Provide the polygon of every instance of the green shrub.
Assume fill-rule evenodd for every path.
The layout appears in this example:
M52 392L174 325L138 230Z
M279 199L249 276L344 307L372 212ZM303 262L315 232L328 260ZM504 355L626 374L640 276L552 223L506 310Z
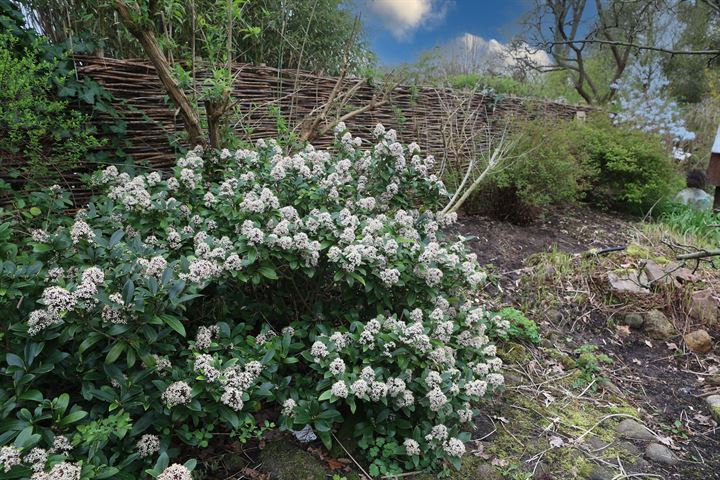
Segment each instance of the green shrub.
M531 92L529 85L518 81L510 77L474 74L460 74L449 77L448 81L451 88L458 89L467 89L474 88L489 89L493 91L497 94L509 94L519 96L528 96Z
M545 207L584 200L595 206L636 213L644 213L656 203L682 186L682 181L676 167L657 136L615 125L603 114L596 114L584 122L541 118L527 122L517 128L517 142L508 162L489 176L485 184L465 207L471 213L484 213L518 222L533 220Z
M506 332L501 338L508 339L526 341L535 344L539 344L540 340L540 335L539 330L535 322L529 319L520 311L514 308L507 307L498 311L496 315L500 318L500 321L506 321L507 325L505 331Z
M486 214L520 223L534 219L543 208L555 204L571 203L580 198L587 187L588 172L584 152L577 148L577 126L575 122L553 121L553 128L548 129L548 119L538 119L521 124L518 128L515 148L510 153L510 160L489 176L477 195L467 202L466 210Z
M474 403L502 386L501 363L490 340L503 333L505 326L473 302L475 288L486 277L462 243L444 240L439 230L455 218L432 213L448 199L442 183L431 173L432 158L422 159L415 144L405 147L395 141L395 132L377 128L378 143L365 149L340 125L336 150L286 153L272 140L249 150L205 152L197 148L180 158L170 177L154 172L134 177L110 167L94 177L103 193L72 219L61 215L69 196L58 188L32 195L28 219L0 224L0 300L6 357L0 372L0 445L4 445L0 478L29 476L31 468L82 468L82 478L136 479L146 470L159 478L181 478L194 463L168 466L171 459L183 461L221 435L241 442L260 430L252 414L264 410L285 430L310 425L327 446L340 422L350 421L373 472L387 474L459 464L472 424Z
M31 46L22 45L16 36L0 33L0 80L2 84L0 91L0 157L5 158L3 175L19 178L35 187L39 184L49 185L63 174L77 167L91 149L100 145L89 126L85 115L69 107L67 101L58 99L56 92L64 83L65 77L57 73L57 62L44 59L40 49L41 39L34 40Z
M638 130L612 125L610 120L603 115L597 115L581 127L577 139L581 143L577 146L586 152L590 168L595 173L592 183L592 187L588 192L588 199L595 204L633 213L644 213L668 195L674 193L682 187L682 179L677 169L659 136L642 132Z

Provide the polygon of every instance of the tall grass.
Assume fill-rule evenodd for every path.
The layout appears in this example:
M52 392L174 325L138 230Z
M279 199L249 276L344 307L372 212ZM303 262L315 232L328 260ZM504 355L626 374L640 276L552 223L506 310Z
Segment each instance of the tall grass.
M669 227L673 232L686 238L694 243L697 247L713 247L717 248L720 244L720 214L706 210L700 211L681 204L670 204L664 207L658 219L662 223Z

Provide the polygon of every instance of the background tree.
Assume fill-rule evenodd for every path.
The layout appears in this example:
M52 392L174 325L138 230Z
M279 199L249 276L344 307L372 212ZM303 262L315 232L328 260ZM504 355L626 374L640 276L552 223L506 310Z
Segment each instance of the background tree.
M83 38L87 33L100 40L99 51L117 57L147 57L156 69L159 78L183 120L188 142L193 145L207 143L214 147L220 146L225 116L233 110L232 89L234 78L233 62L263 63L282 68L303 68L333 72L359 73L374 61L364 42L353 37L352 16L341 0L262 0L258 1L236 0L112 0L99 2L52 0L20 0L36 26L57 42ZM210 75L200 83L196 77L199 63L210 69Z
M344 50L352 31L354 17L345 0L262 0L244 1L232 0L236 13L234 20L237 37L233 44L232 58L234 62L261 63L280 68L299 68L336 75L342 69ZM119 27L122 19L113 2L108 0L17 0L26 10L33 24L54 43L61 43L72 38L79 40L93 38L101 52L114 58L135 58L144 56L143 47L134 35ZM204 0L145 0L138 2L140 7L150 13L147 20L153 24L155 35L170 62L189 62L194 56L204 59L212 58L216 45L206 29L215 25L225 25L223 19L216 16L224 16L228 9L226 1ZM350 72L359 73L374 62L374 57L365 41L358 39L353 44L350 57ZM225 48L224 35L218 44Z
M711 78L716 77L720 71L718 62L716 58L700 55L675 55L668 59L665 66L665 70L671 83L671 90L674 97L680 102L693 103L700 102L709 91ZM678 49L692 51L711 49L720 45L720 25L718 21L718 15L714 10L711 5L705 2L696 2L692 4L682 1L677 7L677 19L682 25L679 37L674 46Z
M641 39L661 7L657 0L596 0L592 3L585 0L535 0L533 6L522 22L525 28L524 39L529 45L546 50L554 62L550 67L543 67L543 71L562 70L566 72L578 94L589 104L602 104L610 100L615 92L609 86L620 78L631 60L634 50L631 45ZM608 72L600 76L592 71L592 59L606 58L610 59Z

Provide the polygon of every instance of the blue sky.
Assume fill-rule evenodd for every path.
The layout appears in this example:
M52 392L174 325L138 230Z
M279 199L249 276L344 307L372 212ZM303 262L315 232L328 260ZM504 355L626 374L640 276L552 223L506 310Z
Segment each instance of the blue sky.
M528 8L526 0L487 1L482 0L364 0L355 5L363 19L366 31L366 37L377 54L381 64L394 64L414 61L420 53L437 45L447 43L467 33L480 37L486 40L495 39L501 42L507 41L518 29L517 21Z

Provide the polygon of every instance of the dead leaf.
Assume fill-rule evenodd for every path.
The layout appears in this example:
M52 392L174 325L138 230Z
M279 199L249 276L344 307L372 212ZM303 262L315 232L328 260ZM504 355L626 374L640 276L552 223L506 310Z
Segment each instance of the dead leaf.
M674 343L670 342L667 342L666 345L669 350L674 351L674 350L678 350L678 346Z
M550 394L544 391L543 390L543 395L545 398L545 404L546 408L548 406L556 400L556 398Z
M700 425L713 427L716 422L712 419L712 417L707 415L703 415L698 413L693 416L693 419L697 421Z
M653 348L653 343L646 339L645 338L644 342L649 348Z
M616 334L620 339L625 338L630 335L630 327L626 325L620 325L616 326Z
M509 463L507 460L498 458L497 457L490 461L491 465L499 467L506 467Z
M549 444L551 448L559 448L563 446L564 446L565 442L561 437L557 436L551 436L549 440Z
M262 473L261 473L254 469L249 467L244 467L241 471L242 475L252 480L264 480L268 478L268 476Z
M674 442L671 437L667 436L657 435L658 441L663 444L671 448L672 449L677 449L679 448L675 446Z
M329 470L333 471L336 470L344 468L347 464L340 461L339 460L339 459L330 458L326 458L326 462Z

